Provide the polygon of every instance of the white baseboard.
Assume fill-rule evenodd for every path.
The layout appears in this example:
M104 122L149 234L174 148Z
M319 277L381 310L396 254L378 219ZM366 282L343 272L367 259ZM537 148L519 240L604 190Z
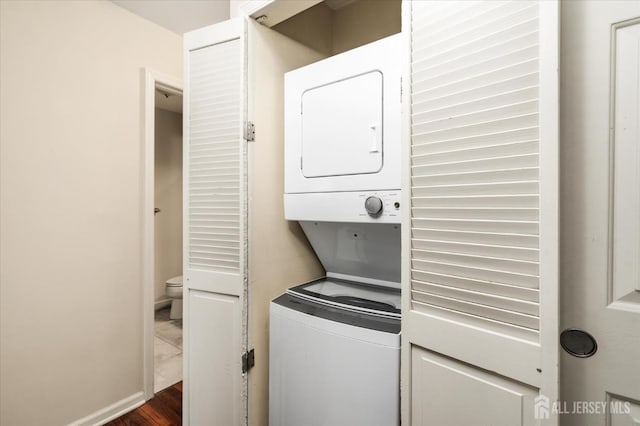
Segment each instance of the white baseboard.
M143 392L138 392L113 404L97 411L83 418L69 424L68 426L95 426L102 425L121 416L131 411L145 403L144 395Z
M155 305L154 308L156 311L163 308L168 306L171 305L172 299L166 298L167 299L162 299L155 301Z

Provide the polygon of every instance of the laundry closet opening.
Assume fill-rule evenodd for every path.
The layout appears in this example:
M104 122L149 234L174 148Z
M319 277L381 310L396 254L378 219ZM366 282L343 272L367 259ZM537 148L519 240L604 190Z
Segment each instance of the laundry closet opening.
M253 174L256 209L249 210L250 223L257 229L263 221L264 206L257 204L258 191L264 195L264 180L258 176L266 167L266 156L259 154L267 120L284 125L284 146L278 147L284 157L284 165L278 160L268 174L278 176L284 166L284 185L271 188L280 208L284 189L284 215L289 228L305 236L312 251L296 253L298 260L304 256L309 277L317 279L306 288L305 281L270 280L250 263L249 308L249 347L256 350L256 368L249 377L249 417L259 423L268 417L271 424L310 424L307 417L315 412L306 405L312 399L331 405L332 392L324 392L310 372L321 371L330 387L334 385L351 395L364 393L346 391L353 385L380 389L380 395L367 394L366 398L382 398L385 402L368 413L391 424L399 417L399 369L400 193L400 113L400 70L386 69L385 58L400 67L401 48L391 48L401 31L401 1L324 1L278 23L275 11L264 10L251 17L290 40L285 41L263 30L260 36L275 41L255 46L257 52L271 51L274 57L256 61L256 86L250 96L254 103L256 145L249 145L250 158L254 158ZM383 305L390 310L382 334L389 339L379 343L380 353L357 347L345 352L344 342L350 341L352 332L366 330L359 326L349 327L348 335L330 343L322 331L316 335L303 330L300 336L290 327L293 323L283 318L298 314L303 322L310 318L284 305L298 302L300 293L309 298L328 298L355 309L354 304L376 312ZM329 351L350 366L353 354L369 360L364 367L384 372L369 383L354 373L350 384L341 380L342 372L329 362L312 363ZM378 214L368 215L363 202L368 197L381 201L385 209ZM298 358L311 362L304 367L289 356L297 339L306 352ZM342 418L341 422L357 424L368 420L343 417L344 412L334 406L327 418ZM261 241L249 241L255 264L259 264ZM265 112L266 99L274 103L274 95L284 107L271 108ZM316 69L322 59L331 61L305 75L295 74L303 69ZM264 88L271 79L281 92L275 94ZM287 63L278 69L265 67L266 61ZM310 265L318 265L326 272L319 279ZM348 396L342 400L354 408L358 403ZM314 59L306 62L291 60L304 55ZM343 326L334 317L329 328ZM302 117L301 122L292 125L292 116ZM269 380L269 400L260 394L267 393L267 376ZM352 50L369 49L354 56ZM291 141L294 134L303 135L299 140ZM290 377L289 381L277 381L277 377ZM393 118L392 108L397 108L397 117ZM293 46L292 40L306 48ZM299 392L312 387L314 392ZM250 285L258 279L261 285ZM354 409L361 414L366 410Z

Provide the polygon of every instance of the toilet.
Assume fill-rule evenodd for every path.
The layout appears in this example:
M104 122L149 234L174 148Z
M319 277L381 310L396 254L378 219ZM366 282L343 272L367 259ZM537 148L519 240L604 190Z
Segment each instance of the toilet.
M183 293L183 276L176 276L166 281L166 295L172 299L170 315L170 319L182 319Z

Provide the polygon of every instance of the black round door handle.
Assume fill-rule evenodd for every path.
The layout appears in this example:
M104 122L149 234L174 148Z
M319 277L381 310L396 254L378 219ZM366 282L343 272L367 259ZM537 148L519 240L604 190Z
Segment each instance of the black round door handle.
M589 357L595 354L597 350L597 343L594 337L590 334L582 330L576 329L565 329L560 335L560 343L563 349L570 354L576 357L585 358Z

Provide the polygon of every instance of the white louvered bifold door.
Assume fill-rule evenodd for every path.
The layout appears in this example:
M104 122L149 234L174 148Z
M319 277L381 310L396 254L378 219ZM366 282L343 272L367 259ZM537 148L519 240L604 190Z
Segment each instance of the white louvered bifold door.
M246 421L246 381L241 370L241 355L246 347L246 230L247 226L246 147L243 132L246 110L246 53L245 21L236 19L185 34L184 152L184 275L184 421L186 425L241 425Z
M555 424L555 416L545 398L557 399L557 90L558 4L552 1L517 1L422 1L404 2L404 28L410 36L409 78L404 89L411 94L405 105L408 150L405 161L405 205L410 205L404 232L403 322L404 352L404 418L414 425L506 425Z

